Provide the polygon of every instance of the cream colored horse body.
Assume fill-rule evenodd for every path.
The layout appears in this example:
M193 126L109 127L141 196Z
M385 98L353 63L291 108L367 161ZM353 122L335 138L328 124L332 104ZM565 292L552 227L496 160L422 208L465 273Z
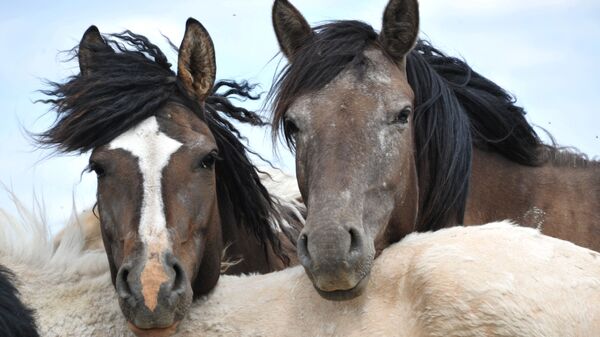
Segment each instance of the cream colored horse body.
M386 249L376 261L367 291L363 296L347 302L326 301L318 295L300 267L270 274L238 277L223 276L214 291L207 298L195 301L189 315L181 324L177 336L424 336L542 336L547 337L600 336L600 254L563 241L544 236L532 229L516 227L504 222L475 227L455 227L432 233L410 235L401 242ZM120 311L110 279L105 254L101 251L82 251L85 239L79 227L69 227L53 254L53 244L43 236L39 224L21 232L36 233L30 241L0 231L0 263L12 269L20 279L19 287L24 302L36 310L41 334L48 337L131 336ZM4 219L1 227L17 226Z

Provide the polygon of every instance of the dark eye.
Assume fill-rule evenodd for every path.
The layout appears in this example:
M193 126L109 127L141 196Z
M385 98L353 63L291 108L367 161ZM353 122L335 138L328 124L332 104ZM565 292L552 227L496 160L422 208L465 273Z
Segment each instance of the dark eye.
M291 137L295 137L298 132L299 132L299 128L297 126L291 119L287 118L284 121L284 130L285 134Z
M398 113L393 121L393 123L398 124L404 124L408 123L409 118L412 112L412 108L410 107L405 107Z
M100 178L104 176L105 174L105 170L101 165L97 163L92 161L93 162L90 162L88 167L88 171L92 171L96 173L97 177Z
M198 167L204 169L211 169L214 165L216 161L220 159L216 150L213 150L207 155L202 158L198 164Z

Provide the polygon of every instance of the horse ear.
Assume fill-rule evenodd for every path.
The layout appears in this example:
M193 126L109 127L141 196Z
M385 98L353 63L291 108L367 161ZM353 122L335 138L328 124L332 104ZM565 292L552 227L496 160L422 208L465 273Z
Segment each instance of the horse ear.
M299 11L287 0L276 0L273 7L272 14L272 20L275 31L281 50L288 59L288 60L292 61L296 53L309 37L313 36L313 31L308 23Z
M214 46L210 36L202 24L193 18L189 18L186 23L186 29L183 40L179 49L178 68L178 76L188 93L200 101L204 101L212 91L216 76L216 64Z
M414 46L417 40L419 29L419 9L417 0L390 0L384 12L383 19L383 27L380 35L380 39L386 51L397 61L402 61Z
M97 54L100 52L114 52L112 48L106 43L96 26L92 25L85 32L80 42L78 50L78 58L81 75L87 76L92 73L96 62L98 62Z

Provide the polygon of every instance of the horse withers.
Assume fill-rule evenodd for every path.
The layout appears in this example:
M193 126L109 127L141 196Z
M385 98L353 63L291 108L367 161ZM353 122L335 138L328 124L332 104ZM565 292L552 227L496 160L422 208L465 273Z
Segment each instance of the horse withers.
M336 21L312 28L298 10L287 0L276 0L273 9L273 24L282 52L289 61L271 90L274 139L283 132L289 146L296 152L296 169L299 186L308 209L306 224L298 241L299 258L320 294L328 299L346 299L358 296L365 288L374 258L387 246L414 231L428 231L463 223L476 224L509 218L528 226L539 227L547 234L600 251L600 217L597 211L600 201L600 165L557 147L543 144L510 95L497 85L475 72L463 61L444 55L426 42L418 40L419 13L417 0L390 0L384 12L381 33L360 21Z
M229 266L228 273L267 272L284 268L295 262L295 243L301 220L270 194L261 182L258 170L251 161L239 133L229 118L258 125L263 123L255 113L233 106L228 97L235 93L244 98L252 97L248 86L230 82L214 83L216 70L213 44L204 26L189 18L181 45L176 75L162 51L145 37L129 32L103 37L94 25L86 31L77 50L80 72L65 83L54 83L48 101L58 113L57 123L37 138L40 143L63 152L91 152L89 169L98 176L97 205L102 237L121 309L133 332L140 336L168 336L175 332L179 323L185 316L193 300L211 291L219 278L223 260L241 260ZM222 86L228 90L222 95L217 92Z

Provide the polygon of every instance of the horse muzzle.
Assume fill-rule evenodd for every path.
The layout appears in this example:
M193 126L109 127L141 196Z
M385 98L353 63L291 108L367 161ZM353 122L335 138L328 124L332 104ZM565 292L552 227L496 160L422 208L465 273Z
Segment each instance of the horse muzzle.
M160 337L169 336L175 332L178 324L186 314L191 304L193 296L190 282L178 260L170 253L164 253L161 258L148 259L142 264L124 263L118 271L115 284L121 309L129 324L130 329L139 337Z
M300 261L316 289L323 298L330 300L349 300L362 294L368 282L368 278L375 254L374 246L369 244L363 231L354 227L346 226L329 226L312 230L305 227L299 238L297 250Z

